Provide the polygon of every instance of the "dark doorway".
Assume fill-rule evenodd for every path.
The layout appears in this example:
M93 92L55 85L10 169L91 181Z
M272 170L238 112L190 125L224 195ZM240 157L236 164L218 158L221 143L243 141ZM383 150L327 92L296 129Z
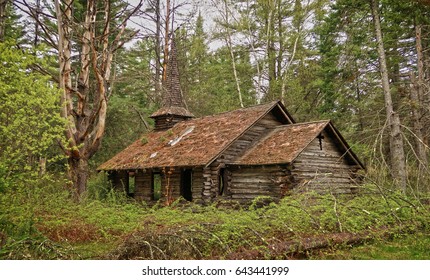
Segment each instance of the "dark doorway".
M183 169L181 175L181 186L180 191L181 195L184 199L188 201L192 201L192 170L190 169Z
M218 178L218 194L221 196L225 194L228 186L227 172L225 168L221 168L219 171Z
M161 173L159 172L153 172L152 175L151 190L152 196L152 200L157 201L161 198L161 188L162 184L161 177Z

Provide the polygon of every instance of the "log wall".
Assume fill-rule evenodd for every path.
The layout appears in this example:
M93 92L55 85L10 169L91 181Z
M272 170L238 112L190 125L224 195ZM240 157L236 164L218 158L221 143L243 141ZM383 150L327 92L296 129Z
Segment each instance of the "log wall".
M246 203L260 196L269 196L276 200L282 198L288 190L289 186L291 186L291 172L288 165L273 165L271 166L253 166L245 167L235 166L230 168L231 176L228 195L226 197L237 201Z
M350 165L344 157L344 155L339 149L340 144L329 134L324 131L321 135L325 138L321 141L322 149L318 138L314 139L311 143L297 158L294 162L292 172L294 184L293 185L297 191L304 191L313 190L322 193L330 191L334 193L350 193L356 191L356 172L359 168L358 166Z
M220 169L233 162L238 157L244 154L251 146L255 144L271 130L277 126L283 124L271 113L269 113L261 119L240 137L229 147L209 166L203 169L203 184L202 201L207 204L213 202L219 195L219 179ZM229 194L229 189L227 188L225 193L220 199L231 199L233 195ZM227 174L228 182L231 182L231 174ZM227 173L231 172L229 168L227 168Z
M221 156L223 158L223 162L228 163L233 161L239 156L244 154L248 149L250 147L255 144L263 137L269 133L269 131L273 129L277 126L283 124L271 113L269 113L265 116L255 124L229 147L225 150Z
M161 193L160 203L166 203L169 189L169 195L172 200L176 200L181 196L180 192L181 182L181 168L169 168L159 171L161 174ZM145 201L148 205L152 205L158 202L153 200L152 187L152 175L153 171L151 170L143 171L141 170L135 174L135 187L134 198L140 201ZM202 203L203 179L203 172L202 168L192 169L192 201L198 203Z
M151 171L146 171L140 170L135 173L135 186L134 197L135 199L140 201L144 201L149 204L151 204L156 203L152 200L151 181L152 177L151 179L152 174Z

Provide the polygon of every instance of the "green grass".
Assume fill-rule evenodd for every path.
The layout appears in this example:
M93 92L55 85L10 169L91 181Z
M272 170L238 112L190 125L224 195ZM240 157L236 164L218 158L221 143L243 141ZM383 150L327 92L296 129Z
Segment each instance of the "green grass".
M332 248L328 250L322 250L310 256L311 259L326 259L377 260L430 260L430 233L417 233L415 234L405 234L399 235L390 240L379 240L368 242L358 246L341 246L337 248Z
M147 259L282 259L292 258L323 259L430 259L429 219L429 209L412 198L390 192L382 194L369 187L366 195L337 197L309 193L287 197L277 204L273 203L262 207L258 201L242 209L221 209L215 206L190 205L185 207L175 203L170 207L155 206L151 208L110 191L91 196L78 203L71 198L69 193L60 186L52 185L4 192L0 197L0 259L126 259L130 258ZM293 250L288 246L302 241L304 237L311 242L329 240L328 247L306 250ZM349 245L346 234L354 235L369 235L365 242L356 242L354 246Z

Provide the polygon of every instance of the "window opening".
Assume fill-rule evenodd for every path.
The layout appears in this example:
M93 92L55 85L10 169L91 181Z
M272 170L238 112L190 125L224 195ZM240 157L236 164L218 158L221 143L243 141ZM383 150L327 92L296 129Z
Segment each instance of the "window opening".
M192 201L192 169L183 169L181 173L181 186L180 191L181 195L184 199L188 201Z
M127 192L127 196L132 197L134 197L135 189L135 172L129 172L129 182Z
M161 197L161 188L162 184L161 177L161 173L157 172L153 173L152 174L152 199L156 201L160 199Z
M223 195L224 194L227 187L227 174L225 168L221 168L219 171L218 180L218 186L219 184L218 193L219 195Z
M324 136L320 134L316 137L319 139L319 144L320 150L323 150L322 141L324 138Z

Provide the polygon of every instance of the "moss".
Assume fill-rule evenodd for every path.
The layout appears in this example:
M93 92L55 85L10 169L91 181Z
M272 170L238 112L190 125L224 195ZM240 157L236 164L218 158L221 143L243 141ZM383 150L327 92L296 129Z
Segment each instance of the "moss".
M148 143L148 141L147 137L142 137L140 141L142 145L143 144L144 145Z

